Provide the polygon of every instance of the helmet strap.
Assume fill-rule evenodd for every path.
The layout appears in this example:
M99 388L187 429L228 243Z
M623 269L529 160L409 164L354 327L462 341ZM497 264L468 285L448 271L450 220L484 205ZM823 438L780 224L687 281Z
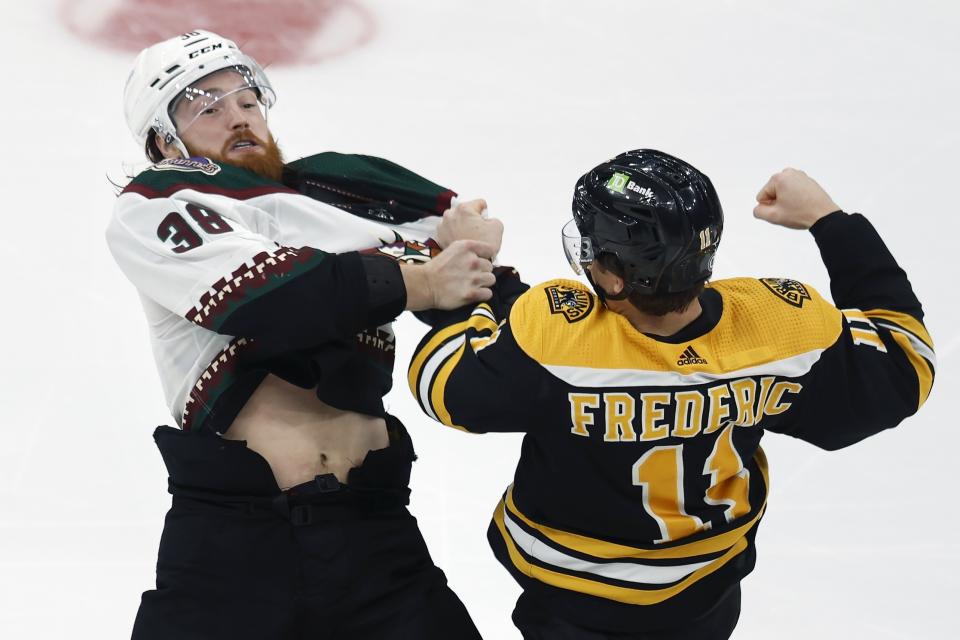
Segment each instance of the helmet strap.
M182 154L184 159L190 158L190 153L187 149L185 145L179 137L175 138L175 143L176 147L180 150Z
M173 144L181 153L183 158L186 159L190 157L190 154L182 140L177 136L167 132L164 137L165 143L168 145Z

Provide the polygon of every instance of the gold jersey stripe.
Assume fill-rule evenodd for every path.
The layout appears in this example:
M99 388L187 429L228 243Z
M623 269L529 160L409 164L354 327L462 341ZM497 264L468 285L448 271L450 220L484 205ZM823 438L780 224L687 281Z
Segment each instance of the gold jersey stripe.
M457 350L438 371L431 386L431 401L437 416L441 423L445 425L457 428L463 431L468 431L464 427L453 424L451 416L445 405L444 397L446 384L450 376L462 357L467 343L463 343Z
M918 409L924 404L928 397L932 388L933 380L933 374L928 363L917 351L907 336L896 331L891 331L890 334L900 347L907 357L914 369L917 375L919 387Z
M474 352L477 353L488 347L495 343L499 339L503 327L506 321L504 320L499 323L495 331L490 335L486 337L476 337L470 339L469 343Z
M558 545L593 557L612 560L621 558L655 560L685 559L719 552L729 548L745 535L764 513L765 505L761 507L757 514L746 523L723 534L692 543L663 549L645 549L623 545L537 524L528 518L518 510L513 500L512 485L508 491L505 503L511 514L531 528Z
M440 331L432 337L424 347L418 351L410 366L408 373L408 385L415 397L420 397L417 391L417 383L424 366L431 356L450 339L472 327L481 331L485 329L496 331L497 324L492 318L492 311L488 304L480 304L467 320L450 326ZM489 317L481 312L487 311Z
M858 321L870 324L871 325L873 324L863 311L859 309L843 309L842 312L850 321Z
M933 340L922 323L912 316L905 313L882 309L873 309L864 311L865 315L872 319L879 319L888 321L901 327L912 333L916 336L930 348L934 348Z
M526 354L544 366L696 374L722 375L728 372L761 366L829 348L839 338L843 325L842 314L811 288L806 288L811 296L799 308L779 300L758 280L739 278L709 284L723 297L723 313L716 326L706 334L681 345L659 341L634 330L625 317L598 304L594 304L589 314L571 323L565 315L552 312L546 292L551 286L590 291L582 283L566 280L553 280L532 288L518 299L511 312L511 326L517 343ZM682 353L689 345L693 347L703 362L681 365L679 361Z
M685 579L670 587L649 590L615 586L577 576L570 575L529 563L519 551L506 529L504 521L504 504L501 500L494 514L493 519L504 540L511 561L517 569L531 578L552 586L564 589L633 605L650 605L659 603L681 592L699 580L719 569L748 547L746 539L742 538L722 556L692 574Z
M496 342L499 337L499 332L498 332L491 336L483 338L472 338L469 343L472 350L476 353L481 351Z
M684 559L721 552L733 546L753 527L765 511L765 501L760 507L756 515L743 525L724 533L703 540L661 549L647 549L623 545L550 527L536 523L524 515L517 507L513 498L513 484L506 492L505 504L511 515L559 546L601 559L614 559L623 558L657 560ZM761 470L765 485L769 491L769 473L766 459L762 449L758 449L754 458Z

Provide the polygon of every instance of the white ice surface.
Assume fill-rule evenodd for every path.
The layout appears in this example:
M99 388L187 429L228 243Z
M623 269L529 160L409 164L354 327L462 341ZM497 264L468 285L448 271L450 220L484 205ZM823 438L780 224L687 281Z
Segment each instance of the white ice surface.
M736 640L829 638L899 640L955 638L960 560L954 492L960 444L952 401L960 391L957 267L960 244L957 117L960 5L953 2L572 1L358 0L376 16L377 34L365 48L321 65L269 69L280 99L271 121L289 158L326 149L384 155L471 196L484 196L508 229L502 256L532 282L567 273L559 240L575 178L593 165L627 148L657 147L688 159L713 177L728 216L716 275L792 276L829 290L812 238L753 220L752 198L769 174L785 166L801 167L816 177L844 208L868 213L909 275L926 310L941 362L933 397L918 416L851 449L831 454L775 434L764 439L774 477L769 509L758 535L759 567L744 583L744 606ZM93 47L64 31L56 21L57 1L41 0L0 5L0 37L5 93L2 104L2 258L5 286L0 319L0 639L127 638L141 592L152 585L156 548L168 498L163 466L149 436L154 426L168 421L135 292L115 267L102 239L114 196L106 177L122 175L121 163L140 159L123 123L120 95L133 55ZM419 412L401 377L423 326L401 318L397 386L387 403L409 426L418 449L412 505L435 558L489 640L519 639L508 617L519 589L489 553L484 535L492 508L511 476L520 440L518 436L472 436L439 427Z

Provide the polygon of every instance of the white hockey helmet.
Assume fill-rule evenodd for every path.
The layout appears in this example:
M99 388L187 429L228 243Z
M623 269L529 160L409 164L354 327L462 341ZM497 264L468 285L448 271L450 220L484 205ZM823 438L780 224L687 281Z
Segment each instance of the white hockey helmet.
M129 129L142 148L153 129L167 142L175 144L186 157L188 153L178 134L178 129L171 116L173 103L195 82L215 72L234 68L244 80L243 89L250 88L255 89L265 112L276 102L275 93L260 65L252 58L242 53L234 42L209 31L195 30L145 48L137 57L124 89L124 112ZM204 96L213 102L225 96ZM181 132L192 123L181 123Z

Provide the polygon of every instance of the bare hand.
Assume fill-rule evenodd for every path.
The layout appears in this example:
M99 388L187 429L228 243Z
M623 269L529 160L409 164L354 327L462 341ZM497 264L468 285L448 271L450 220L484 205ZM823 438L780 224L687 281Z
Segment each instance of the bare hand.
M475 240L488 244L493 248L493 252L487 257L492 259L499 251L502 243L503 225L500 220L484 217L483 213L487 208L486 200L478 199L470 201L459 203L453 208L445 210L441 221L438 226L436 239L439 245L445 249L454 242L458 240Z
M840 208L822 188L819 184L802 171L796 169L788 168L772 176L757 195L758 204L753 211L755 217L773 224L794 229L808 229L820 219Z
M493 247L485 243L472 240L459 240L452 243L434 259L422 266L400 265L407 291L407 309L415 311L431 308L442 309L454 309L468 304L489 300L492 296L491 288L496 280L492 272L492 264L488 257L493 255Z

